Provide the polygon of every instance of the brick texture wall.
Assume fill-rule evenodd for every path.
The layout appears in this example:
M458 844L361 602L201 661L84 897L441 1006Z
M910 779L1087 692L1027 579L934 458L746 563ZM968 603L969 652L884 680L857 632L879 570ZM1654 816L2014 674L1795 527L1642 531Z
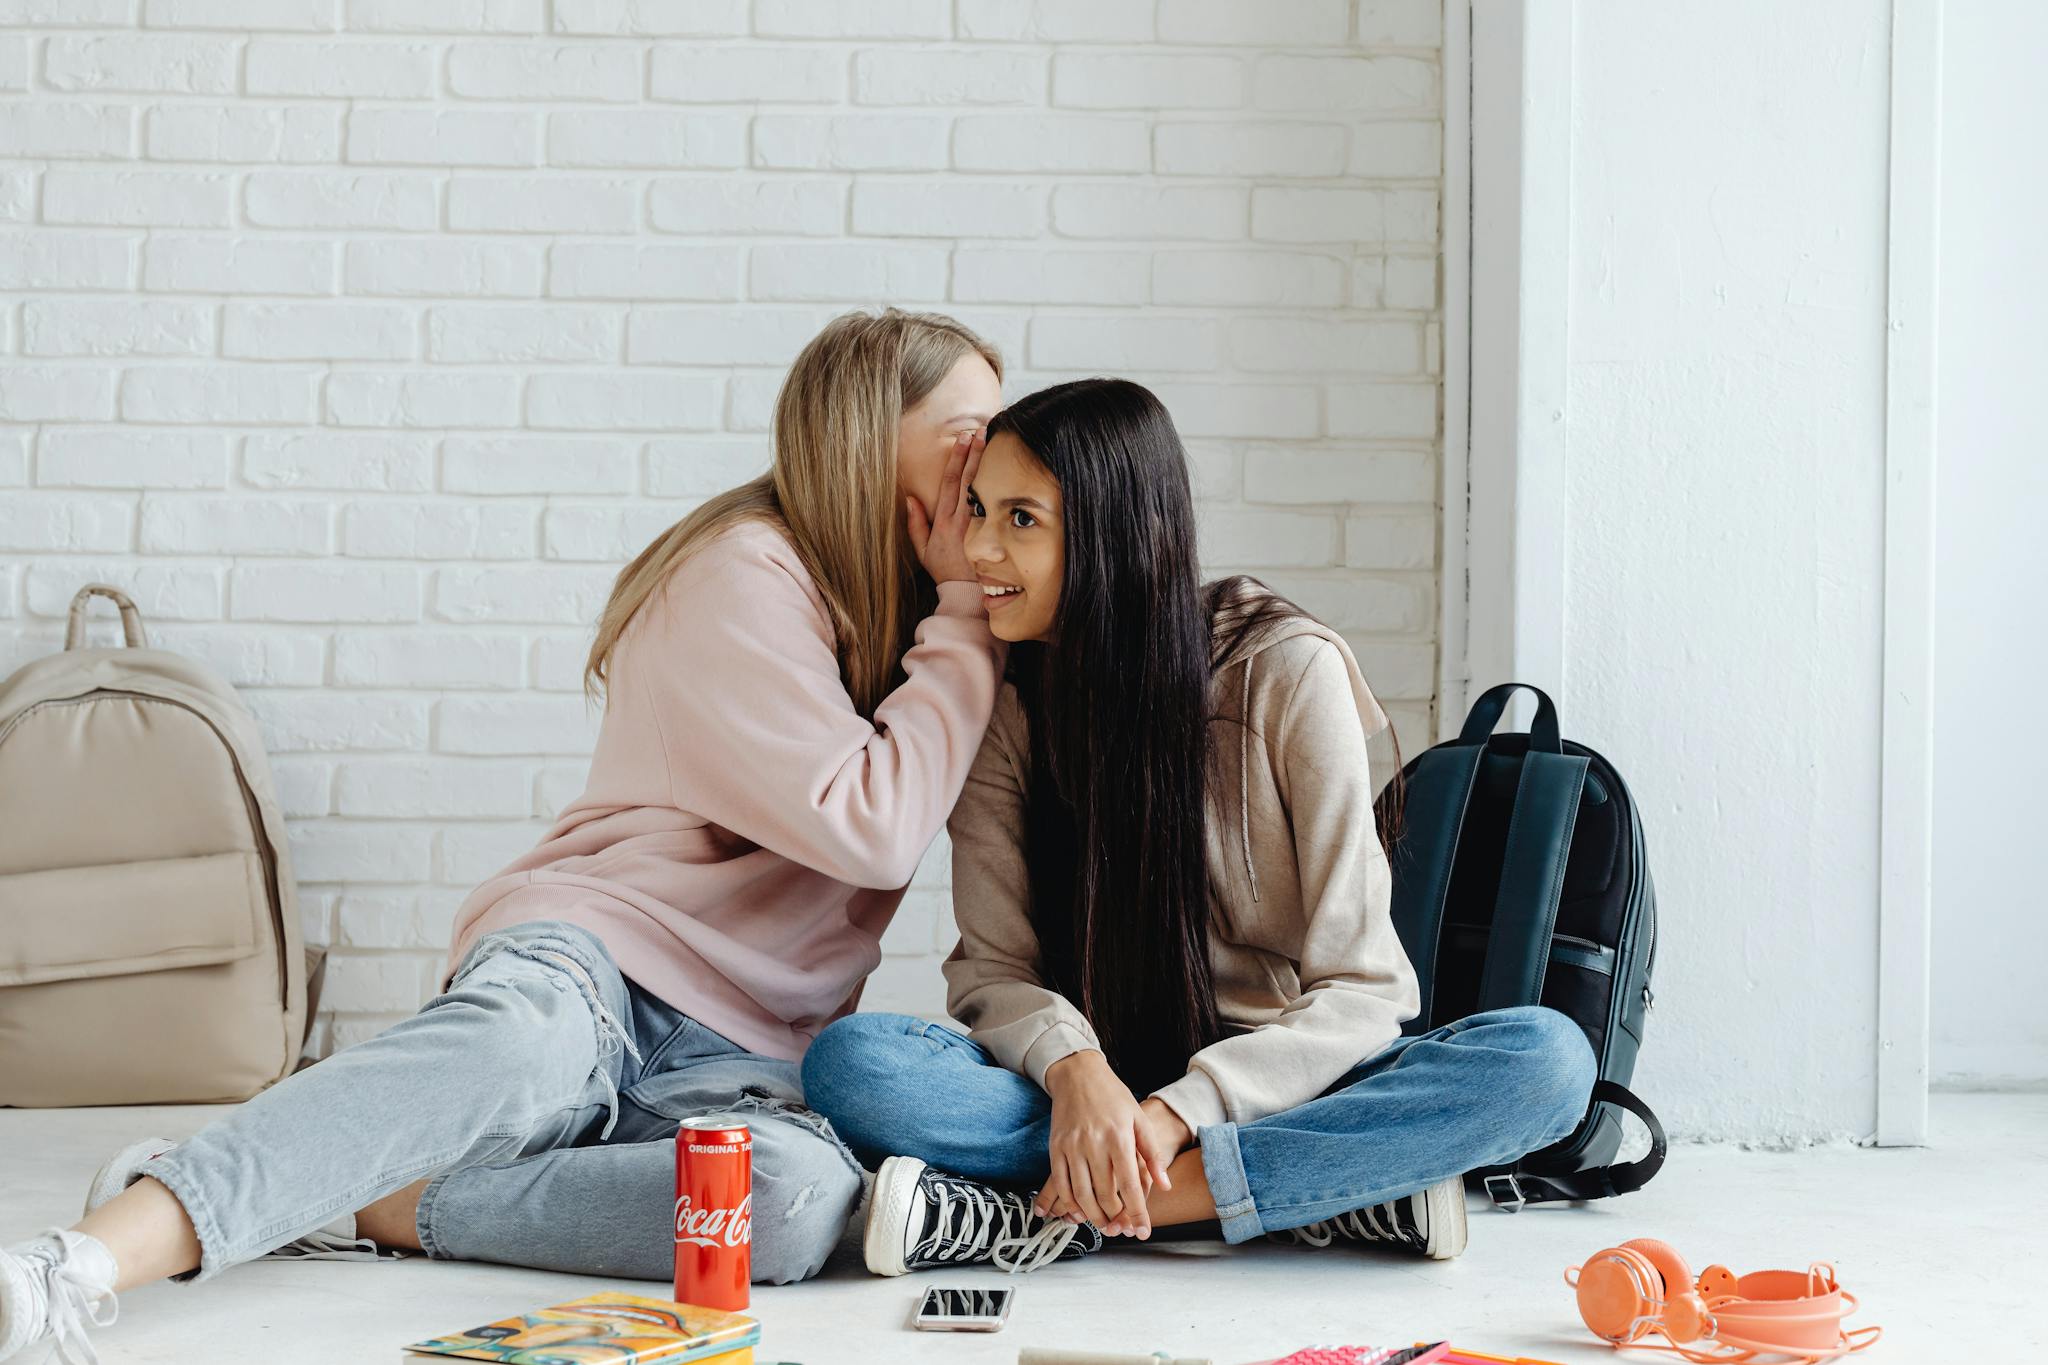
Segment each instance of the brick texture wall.
M1195 463L1208 568L1258 572L1348 634L1411 752L1429 738L1436 643L1441 0L0 0L0 672L59 646L66 601L90 578L127 586L164 642L221 667L262 720L289 817L308 937L333 946L323 1044L364 1037L422 999L461 896L529 843L579 787L595 722L576 689L589 629L619 563L700 499L765 465L769 409L787 359L835 311L887 302L953 312L1003 347L1012 395L1079 374L1115 372L1152 384L1174 411ZM870 1006L941 1011L937 961L951 940L943 838L889 935Z

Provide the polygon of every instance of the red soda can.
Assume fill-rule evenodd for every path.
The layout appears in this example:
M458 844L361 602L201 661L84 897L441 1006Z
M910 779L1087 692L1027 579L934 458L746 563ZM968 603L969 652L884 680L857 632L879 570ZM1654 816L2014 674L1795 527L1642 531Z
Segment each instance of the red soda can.
M681 1122L676 1141L675 1266L675 1301L727 1311L744 1310L749 1304L751 1229L751 1134L746 1124L717 1119L687 1119Z

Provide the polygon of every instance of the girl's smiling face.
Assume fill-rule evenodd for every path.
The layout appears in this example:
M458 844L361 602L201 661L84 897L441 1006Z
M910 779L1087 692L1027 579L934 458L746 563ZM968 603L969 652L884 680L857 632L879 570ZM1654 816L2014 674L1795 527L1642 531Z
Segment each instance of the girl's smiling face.
M981 584L992 631L999 639L1015 642L1051 639L1056 625L1064 566L1064 532L1060 485L1015 434L1003 431L988 443L968 495L971 520L965 548Z

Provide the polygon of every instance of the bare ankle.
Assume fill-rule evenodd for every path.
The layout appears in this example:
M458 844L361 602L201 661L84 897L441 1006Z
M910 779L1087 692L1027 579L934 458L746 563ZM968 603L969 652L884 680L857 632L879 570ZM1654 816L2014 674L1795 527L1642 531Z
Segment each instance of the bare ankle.
M382 1249L421 1250L417 1227L418 1208L428 1181L420 1180L391 1193L365 1207L355 1215L356 1236L374 1241Z
M202 1251L195 1229L182 1204L168 1188L153 1178L144 1177L81 1220L75 1230L99 1240L111 1252L120 1271L115 1287L118 1292L200 1268Z

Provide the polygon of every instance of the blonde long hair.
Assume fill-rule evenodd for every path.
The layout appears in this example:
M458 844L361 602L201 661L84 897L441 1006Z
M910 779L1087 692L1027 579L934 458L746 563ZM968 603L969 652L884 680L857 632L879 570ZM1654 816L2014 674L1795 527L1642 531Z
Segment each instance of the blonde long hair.
M716 496L663 533L620 572L602 615L585 669L585 692L595 700L603 694L613 653L632 618L689 554L731 526L763 520L785 531L827 605L834 629L842 677L858 711L868 718L893 684L914 602L916 568L897 490L896 452L901 415L926 397L965 355L978 354L1002 377L997 349L948 316L889 309L876 314L855 311L834 319L801 351L781 388L774 417L774 458L770 472Z

